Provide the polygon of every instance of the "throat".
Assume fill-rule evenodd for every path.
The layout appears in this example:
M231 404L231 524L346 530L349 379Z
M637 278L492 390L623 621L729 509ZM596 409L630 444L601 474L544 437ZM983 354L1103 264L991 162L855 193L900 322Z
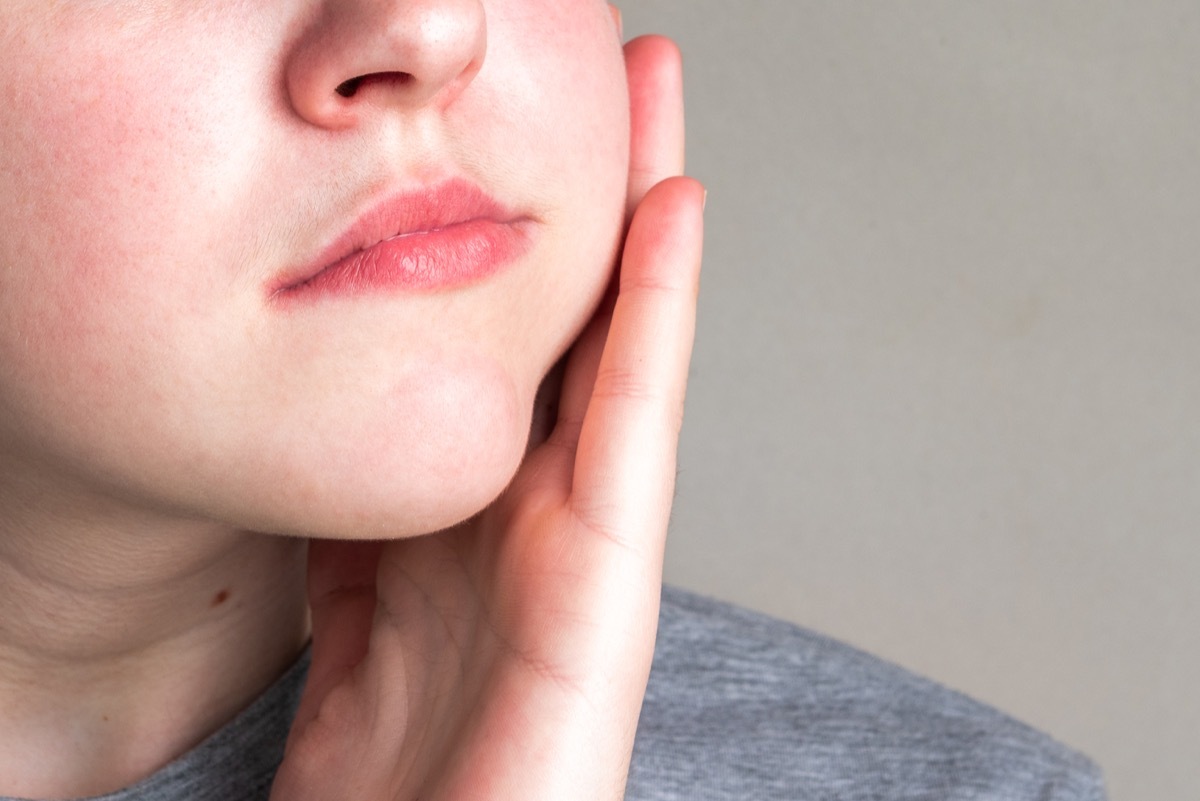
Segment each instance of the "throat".
M15 550L11 537L0 554L0 796L49 799L92 797L127 787L157 771L230 721L291 666L307 642L309 630L304 585L306 541L243 534L204 543L190 563L177 558L167 571L135 570L139 555L134 548L124 554L112 540L96 545L89 574L72 569L69 560ZM152 553L142 565L164 561ZM109 567L124 561L123 573Z

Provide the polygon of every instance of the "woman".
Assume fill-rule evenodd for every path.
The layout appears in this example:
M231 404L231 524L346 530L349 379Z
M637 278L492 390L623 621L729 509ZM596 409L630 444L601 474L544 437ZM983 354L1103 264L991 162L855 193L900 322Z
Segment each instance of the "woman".
M785 765L805 747L798 695L766 695L767 708L793 711L782 731L739 743L732 761L717 758L740 728L737 717L686 723L687 699L662 706L664 692L701 685L696 710L752 676L780 676L771 659L808 653L796 634L676 595L658 655L672 654L646 692L659 616L661 565L694 317L704 190L682 172L682 112L678 54L668 41L649 37L620 48L619 15L599 0L73 0L10 0L0 10L0 65L6 78L0 121L0 795L16 798L617 799L624 797L640 719L629 797L733 797L741 791L789 798L814 777L807 762L754 791L755 753L783 747ZM1087 764L1030 733L1016 738L1021 766L1039 765L1016 797L1077 798L1094 785ZM760 642L787 640L721 680L681 657L737 648L756 625ZM917 731L947 732L932 711L949 695L938 689L916 706ZM990 740L960 777L996 765ZM837 649L825 664L868 664ZM887 696L908 684L884 669ZM709 780L702 768L727 764L732 772ZM846 762L860 789L874 781ZM694 724L695 746L673 750ZM1057 796L1040 789L1066 775ZM734 695L739 710L764 702Z

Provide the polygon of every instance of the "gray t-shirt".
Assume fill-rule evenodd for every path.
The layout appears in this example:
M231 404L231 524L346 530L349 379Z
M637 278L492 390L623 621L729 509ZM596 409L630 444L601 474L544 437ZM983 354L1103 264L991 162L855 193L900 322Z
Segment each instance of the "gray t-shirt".
M1036 731L984 705L833 640L771 618L672 588L665 588L654 662L638 730L626 801L1028 801L1103 801L1105 795L1098 769L1089 760ZM137 785L95 801L261 801L266 800L309 665L307 653L278 682L233 721L185 755Z

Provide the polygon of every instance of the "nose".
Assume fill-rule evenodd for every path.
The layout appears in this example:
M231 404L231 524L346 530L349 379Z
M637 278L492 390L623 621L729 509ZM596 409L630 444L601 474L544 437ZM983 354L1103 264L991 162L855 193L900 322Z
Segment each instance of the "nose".
M446 108L460 95L483 65L488 32L482 0L322 0L318 13L292 46L286 61L286 85L290 103L297 114L312 124L331 129L351 128L381 108L405 109Z

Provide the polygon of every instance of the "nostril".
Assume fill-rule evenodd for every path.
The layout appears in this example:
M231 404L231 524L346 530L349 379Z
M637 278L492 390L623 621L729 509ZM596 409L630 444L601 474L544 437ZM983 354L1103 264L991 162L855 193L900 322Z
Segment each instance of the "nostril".
M381 72L356 77L343 82L336 87L335 91L342 97L349 98L355 96L365 83L383 83L392 85L403 86L412 81L413 77L410 73L400 72Z

